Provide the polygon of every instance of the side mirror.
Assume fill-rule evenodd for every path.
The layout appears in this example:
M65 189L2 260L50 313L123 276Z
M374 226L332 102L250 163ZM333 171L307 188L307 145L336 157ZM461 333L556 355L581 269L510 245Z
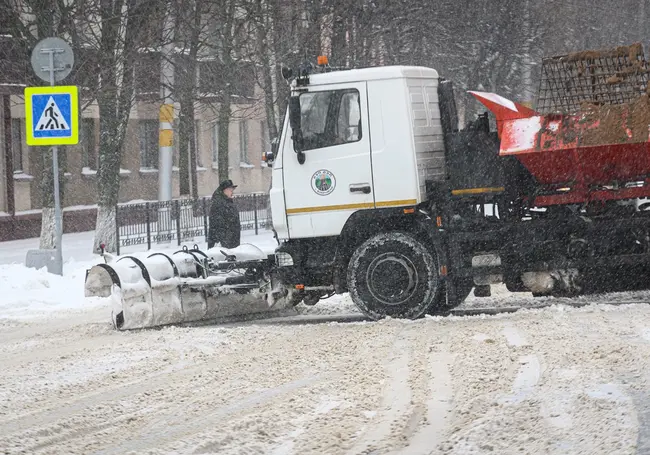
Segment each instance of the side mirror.
M266 163L268 167L272 166L276 156L278 156L278 150L280 146L280 137L276 135L271 141L271 151L262 153L262 160Z
M301 114L300 101L298 96L294 96L289 99L289 119L292 130L292 137L294 149L296 153L299 164L304 164L305 160L305 155L303 151L303 138L301 128Z
M273 152L264 152L261 160L268 164L267 165L269 168L272 165L275 157Z
M272 165L278 153L279 145L279 137L274 137L271 141L271 152L264 152L262 156L262 161L266 162L269 167Z
M293 71L290 68L286 67L283 66L281 69L281 74L284 79L288 81L292 76L293 75Z
M289 100L289 119L291 128L295 131L300 130L301 126L301 114L300 101L298 96L292 96Z

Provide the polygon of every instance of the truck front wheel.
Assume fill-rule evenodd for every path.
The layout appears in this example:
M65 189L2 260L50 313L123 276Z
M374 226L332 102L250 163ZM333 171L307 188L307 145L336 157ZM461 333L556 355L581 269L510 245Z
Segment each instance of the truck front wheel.
M377 235L363 243L354 253L349 263L347 276L348 288L353 301L363 313L374 319L387 317L415 319L425 315L437 301L440 290L437 259L420 241L408 234L399 232L391 232Z

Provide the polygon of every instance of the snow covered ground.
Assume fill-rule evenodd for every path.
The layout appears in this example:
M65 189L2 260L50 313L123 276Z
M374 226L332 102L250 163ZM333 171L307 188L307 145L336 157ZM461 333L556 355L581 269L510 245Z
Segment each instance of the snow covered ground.
M26 249L38 247L35 240L0 244L0 417L0 453L97 454L162 453L199 454L635 454L650 454L650 305L641 303L618 307L595 304L579 309L559 305L498 316L431 318L415 321L349 322L356 309L345 294L301 310L303 320L262 321L199 327L116 332L111 327L108 307L83 300L85 268L100 260L89 252L92 234L73 234L63 239L67 262L63 278L23 267ZM496 286L490 299L469 298L464 306L527 305L541 302L528 295L513 295ZM650 301L648 293L629 293L582 299L587 301ZM244 238L268 251L274 249L274 239L269 234Z
M50 274L45 270L30 269L24 266L27 250L38 248L38 239L29 239L6 242L0 242L0 297L0 318L27 319L46 315L52 312L65 312L83 310L94 303L85 299L83 286L86 270L95 264L103 261L99 255L92 253L93 231L63 235L64 273L62 277ZM277 244L270 231L263 231L256 237L252 231L245 231L242 235L242 243L252 243L269 253L273 251ZM172 253L181 249L176 243L156 245L154 250ZM135 253L146 251L146 246L125 247L121 254ZM185 244L191 248L195 243L201 248L208 248L204 240Z
M84 262L91 261L99 256L92 251L94 232L87 232L68 234L64 234L62 241L63 245L62 249L64 262ZM6 242L0 242L0 264L25 264L27 249L39 249L39 238L33 238ZM259 230L260 234L256 236L252 230L242 232L242 243L254 243L264 249L273 249L277 244L272 235L271 231ZM180 247L173 241L172 243L153 245L152 249L159 251L166 250L176 251ZM142 251L146 251L146 245L139 245L130 247L122 247L120 253L124 254ZM206 243L203 238L197 238L196 241L182 243L192 247L195 243L201 248L206 248Z

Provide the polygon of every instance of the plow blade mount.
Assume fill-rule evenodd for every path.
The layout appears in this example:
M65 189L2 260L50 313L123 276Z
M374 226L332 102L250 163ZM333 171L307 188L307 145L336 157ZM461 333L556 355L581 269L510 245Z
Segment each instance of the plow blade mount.
M246 244L231 250L216 248L205 251L184 248L172 254L157 252L140 255L128 255L113 257L105 263L95 265L87 272L85 284L85 297L104 297L111 301L113 326L119 330L137 329L183 323L212 320L232 316L238 316L284 310L293 306L289 299L270 302L268 296L271 292L269 272L274 262L255 246Z

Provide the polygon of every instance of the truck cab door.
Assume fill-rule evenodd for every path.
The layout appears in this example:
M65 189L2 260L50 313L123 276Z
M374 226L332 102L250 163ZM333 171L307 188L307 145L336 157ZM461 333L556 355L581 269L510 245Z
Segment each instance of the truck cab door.
M371 162L366 82L334 84L311 87L299 95L300 107L300 118L301 148L304 155L304 164L300 163L292 140L288 136L283 145L283 177L289 238L323 237L339 235L347 219L357 210L374 208L375 204Z

